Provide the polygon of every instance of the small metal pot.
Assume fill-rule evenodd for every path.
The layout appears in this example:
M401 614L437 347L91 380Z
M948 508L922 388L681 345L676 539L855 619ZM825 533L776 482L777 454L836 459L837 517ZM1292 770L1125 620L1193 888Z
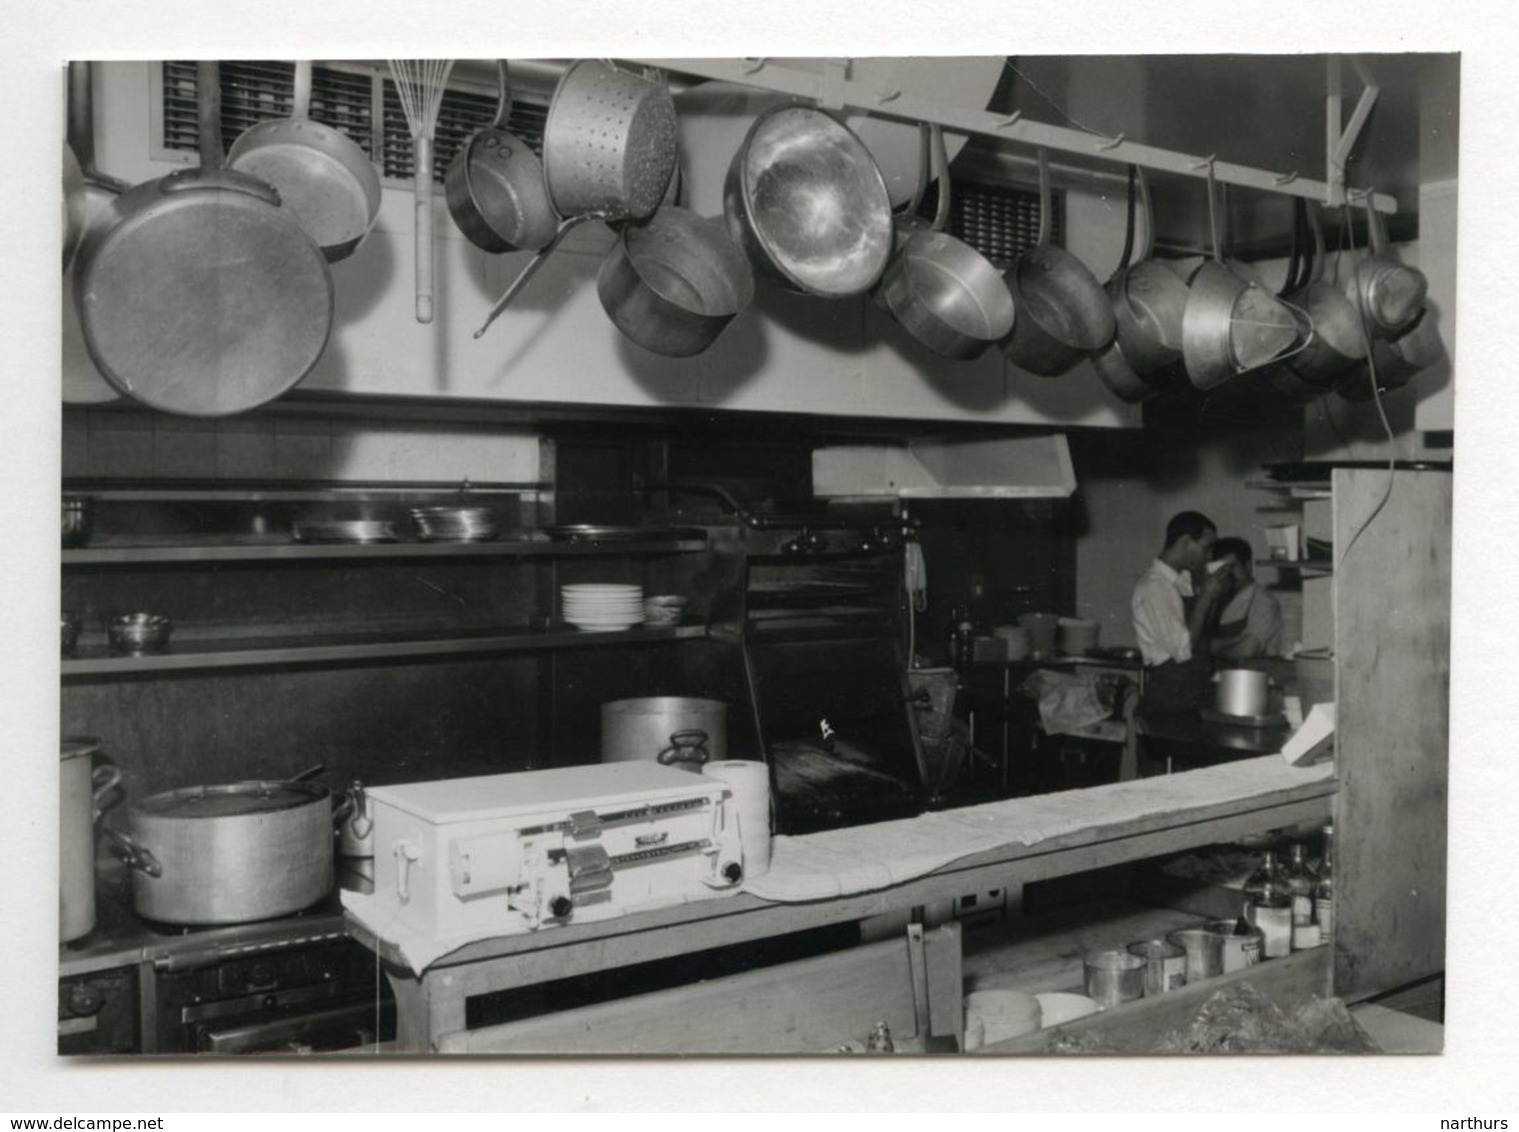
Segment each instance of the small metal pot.
M476 246L490 253L505 253L517 249L538 250L552 240L560 220L548 195L542 162L529 146L505 128L512 104L505 60L498 60L499 98L493 125L475 134L451 162L445 178L445 194L450 213L460 231Z
M646 224L628 224L601 264L597 282L598 296L607 315L626 337L649 351L668 357L687 357L702 353L754 298L754 276L748 261L731 239L721 218L703 218L683 208L664 206Z
M1127 948L1128 953L1145 961L1144 987L1146 997L1167 993L1186 985L1188 962L1186 949L1176 943L1166 940L1152 939L1129 944Z
M1223 937L1203 927L1179 930L1169 933L1165 939L1184 950L1186 958L1186 980L1189 984L1223 974Z
M1216 689L1216 710L1222 714L1240 717L1255 717L1265 715L1267 710L1270 683L1268 674L1256 669L1222 669L1215 675Z

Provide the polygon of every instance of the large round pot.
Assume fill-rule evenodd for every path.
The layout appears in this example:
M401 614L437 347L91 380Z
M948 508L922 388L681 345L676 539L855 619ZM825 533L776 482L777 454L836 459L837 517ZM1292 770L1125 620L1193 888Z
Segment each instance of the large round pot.
M225 785L188 787L149 796L129 810L130 837L115 836L127 849L128 862L133 868L134 907L139 915L151 920L175 924L232 924L272 918L300 911L329 894L334 884L334 794L323 785L298 781L250 781Z
M733 318L752 301L755 287L752 269L720 218L704 218L676 206L663 206L645 223L627 225L605 258L598 273L598 296L610 319L626 337L651 352L670 357L691 357L707 349Z
M67 942L84 936L94 928L96 919L94 863L95 853L94 826L104 807L105 796L120 782L120 772L113 766L93 766L93 755L100 750L99 740L77 737L61 740L60 797L60 941Z
M225 167L220 143L219 90L215 63L200 67L201 168L181 170L127 191L113 204L114 223L84 233L75 265L73 287L86 346L98 370L117 391L153 409L182 415L214 417L250 410L287 392L314 367L327 345L334 311L333 285L326 259L269 184Z
M727 759L726 734L727 704L717 700L686 697L648 697L612 701L602 705L602 762L651 760L699 773L704 762Z
M880 281L894 247L892 209L885 182L868 149L848 127L823 111L804 105L782 105L757 117L731 164L724 188L724 212L730 232L760 273L799 292L836 300L867 292Z

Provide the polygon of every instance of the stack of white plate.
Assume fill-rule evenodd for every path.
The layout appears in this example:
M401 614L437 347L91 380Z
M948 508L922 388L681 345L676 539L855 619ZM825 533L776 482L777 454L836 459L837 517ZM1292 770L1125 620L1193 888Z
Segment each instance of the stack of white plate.
M564 620L584 631L620 631L642 623L645 619L642 586L635 584L607 584L588 583L561 586L561 612Z

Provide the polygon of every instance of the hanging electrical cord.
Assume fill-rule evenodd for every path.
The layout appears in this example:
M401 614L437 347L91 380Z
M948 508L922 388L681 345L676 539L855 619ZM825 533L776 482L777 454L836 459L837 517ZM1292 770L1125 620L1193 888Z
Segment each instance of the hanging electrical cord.
M1382 511L1390 498L1394 484L1397 456L1397 440L1382 403L1382 389L1377 374L1371 335L1367 327L1369 321L1363 290L1359 285L1359 275L1362 265L1359 261L1355 268L1355 294L1359 328L1366 351L1367 374L1374 405L1388 440L1389 454L1385 487L1380 499L1340 552L1336 567L1341 566L1358 539ZM1367 190L1364 198L1368 227L1368 250L1371 242L1370 225L1379 222L1374 213L1374 191ZM1347 206L1347 225L1349 211Z

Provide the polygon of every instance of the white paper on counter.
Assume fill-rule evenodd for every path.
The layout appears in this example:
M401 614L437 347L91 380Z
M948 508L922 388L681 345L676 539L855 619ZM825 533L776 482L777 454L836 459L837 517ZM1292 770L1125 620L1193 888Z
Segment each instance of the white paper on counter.
M924 814L918 817L798 836L780 836L773 839L770 871L744 886L749 894L774 902L806 902L884 889L926 875L965 857L1013 846L1029 847L1047 839L1163 813L1241 800L1274 790L1333 777L1333 766L1291 767L1274 754L1186 772Z
M414 973L419 976L439 959L470 944L508 935L530 934L524 929L512 931L493 928L451 937L440 937L402 923L395 917L396 905L387 901L382 901L371 895L343 889L340 894L344 910L365 930L397 951ZM703 886L700 890L641 902L635 908L601 904L575 909L574 920L577 924L610 920L635 912L734 895L739 888L710 889ZM558 926L550 924L532 931L536 934L551 935Z

